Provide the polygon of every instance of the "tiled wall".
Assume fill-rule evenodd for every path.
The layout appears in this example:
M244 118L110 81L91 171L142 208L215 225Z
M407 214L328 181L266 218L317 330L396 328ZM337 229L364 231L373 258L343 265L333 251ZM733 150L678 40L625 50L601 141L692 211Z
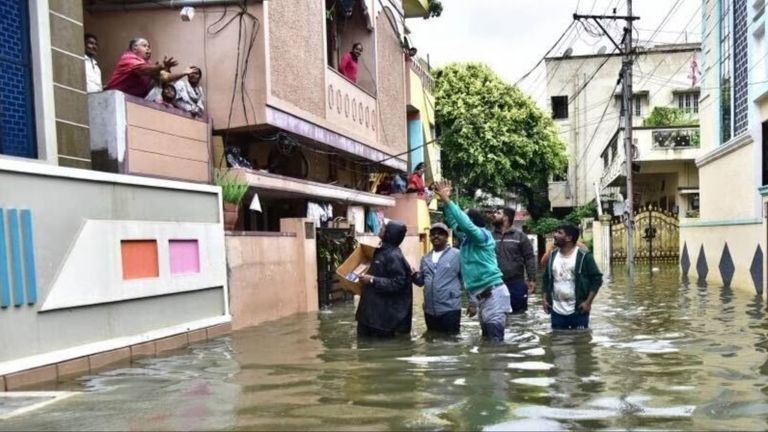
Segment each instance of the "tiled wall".
M0 82L0 122L3 126L0 130L0 154L36 158L36 150L32 111L32 92L30 52L29 47L28 16L25 1L17 0L2 0L0 4L0 66L3 70L3 78Z
M91 168L87 96L85 90L83 8L81 0L49 0L50 14L51 53L52 57L57 139L58 145L59 165L82 168Z

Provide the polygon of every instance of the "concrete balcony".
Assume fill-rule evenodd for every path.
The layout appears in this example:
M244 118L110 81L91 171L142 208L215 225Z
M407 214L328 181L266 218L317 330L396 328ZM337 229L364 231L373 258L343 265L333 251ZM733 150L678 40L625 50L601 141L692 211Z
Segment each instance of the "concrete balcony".
M276 194L280 197L289 197L340 201L350 204L365 205L377 207L394 207L396 204L395 197L382 195L301 179L284 176L261 171L238 168L231 170L244 180L261 195L267 196Z
M641 127L633 129L633 137L635 144L633 148L633 161L640 165L642 173L644 166L656 170L665 163L672 162L692 162L700 155L699 132L698 127L666 127L662 128ZM604 149L602 155L604 167L600 183L601 189L611 186L616 186L626 180L625 167L626 155L624 149L624 131L619 131Z
M326 67L326 120L345 132L347 136L356 137L363 143L373 144L377 143L378 120L377 103L376 98L350 81L333 68Z
M612 186L617 186L626 180L626 171L625 166L626 158L623 148L619 148L615 156L604 169L600 181L600 189L602 190Z
M211 179L210 126L207 120L194 119L188 114L180 110L169 108L115 91L107 91L88 95L89 108L90 138L93 166L95 170L117 173L208 183Z
M699 153L699 127L666 127L664 128L636 128L633 130L637 149L636 162L664 161L695 160ZM620 135L620 142L623 142L623 132Z

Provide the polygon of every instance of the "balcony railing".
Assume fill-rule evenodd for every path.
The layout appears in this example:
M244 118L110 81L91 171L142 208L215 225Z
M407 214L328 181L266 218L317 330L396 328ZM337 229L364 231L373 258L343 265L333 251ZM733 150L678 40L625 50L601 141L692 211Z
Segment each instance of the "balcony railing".
M625 153L622 147L619 147L615 156L609 163L607 167L603 170L603 174L600 181L600 189L603 190L608 187L613 186L626 177L625 164Z
M339 125L352 134L363 138L370 143L375 143L377 139L378 121L379 114L377 108L376 98L366 92L333 69L327 66L326 71L326 119Z
M181 110L164 108L157 104L115 91L88 94L91 150L94 170L207 183L211 181L210 126L207 121L192 118Z
M699 133L698 128L692 128L690 129L672 129L654 130L651 132L652 136L653 149L678 149L699 148Z
M429 66L426 61L420 58L416 57L409 62L411 70L421 79L422 86L425 90L431 94L434 94L434 79L431 75L429 71Z

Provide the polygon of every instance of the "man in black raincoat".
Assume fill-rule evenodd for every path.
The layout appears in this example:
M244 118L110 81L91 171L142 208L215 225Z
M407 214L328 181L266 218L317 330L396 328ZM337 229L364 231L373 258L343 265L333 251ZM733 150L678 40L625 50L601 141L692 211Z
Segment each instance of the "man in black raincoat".
M403 242L407 229L403 223L396 221L390 221L381 230L379 236L382 241L380 248L375 252L371 266L367 274L360 277L364 285L356 315L358 337L380 337L384 338L393 337L399 334L410 334L412 315L412 298L411 269L410 265L406 260L399 246Z

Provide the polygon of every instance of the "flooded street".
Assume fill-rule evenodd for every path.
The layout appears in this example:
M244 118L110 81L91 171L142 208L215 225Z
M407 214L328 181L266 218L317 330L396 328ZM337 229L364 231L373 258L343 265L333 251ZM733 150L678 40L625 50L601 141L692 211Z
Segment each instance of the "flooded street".
M352 305L339 305L330 312L292 317L253 328L161 358L148 359L130 366L43 389L81 392L29 413L0 421L0 430L170 430L252 429L271 430L525 430L610 429L765 430L768 426L768 324L763 300L747 292L680 284L676 268L662 268L662 273L638 275L635 286L629 289L622 275L602 289L594 304L590 332L553 333L536 295L527 314L511 317L504 345L481 344L479 323L465 319L460 337L445 339L422 336L425 328L421 311L415 311L412 339L358 344Z

